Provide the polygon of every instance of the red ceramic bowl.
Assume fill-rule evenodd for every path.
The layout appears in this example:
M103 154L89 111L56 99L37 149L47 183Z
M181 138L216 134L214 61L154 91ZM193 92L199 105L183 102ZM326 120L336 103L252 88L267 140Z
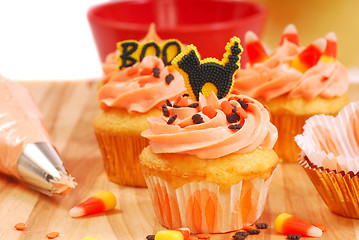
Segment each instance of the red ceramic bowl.
M246 31L251 30L260 36L266 17L266 10L261 4L240 1L236 0L124 0L122 1L114 1L98 5L90 8L87 15L95 42L99 53L100 59L103 63L107 54L115 50L117 42L129 39L140 40L145 36L149 28L150 23L154 22L156 26L156 30L159 36L163 39L169 39L173 38L178 39L185 44L189 44L193 43L197 47L202 58L207 57L214 57L221 59L223 55L225 45L233 35L243 39ZM245 51L242 55L242 64L246 64L247 58Z

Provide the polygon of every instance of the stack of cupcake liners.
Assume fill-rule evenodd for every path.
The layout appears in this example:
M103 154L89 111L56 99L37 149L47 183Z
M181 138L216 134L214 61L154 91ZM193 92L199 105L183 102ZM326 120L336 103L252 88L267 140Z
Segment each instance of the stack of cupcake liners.
M303 167L326 204L330 210L340 215L353 218L359 218L359 178L358 180L359 167L359 101L349 104L341 110L336 117L324 115L316 115L307 120L305 125L303 134L297 135L295 140L302 151L300 155L299 163Z

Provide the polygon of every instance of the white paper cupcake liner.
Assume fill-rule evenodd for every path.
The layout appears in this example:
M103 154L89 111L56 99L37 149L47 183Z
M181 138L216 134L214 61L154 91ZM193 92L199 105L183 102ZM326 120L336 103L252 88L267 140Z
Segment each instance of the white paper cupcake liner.
M170 229L174 229L182 227L188 227L192 233L222 233L237 230L252 224L259 218L263 211L265 204L270 182L277 169L275 169L269 179L265 180L259 178L248 180L244 180L232 186L229 192L221 192L219 185L203 181L199 182L195 181L187 183L182 186L175 189L170 186L166 181L159 177L155 176L149 176L145 177L146 181L157 218L162 225Z
M351 171L355 174L359 171L359 101L349 104L340 111L336 117L325 115L317 115L310 118L306 121L303 134L297 135L295 140L302 151L314 165L339 172L343 170L346 174Z

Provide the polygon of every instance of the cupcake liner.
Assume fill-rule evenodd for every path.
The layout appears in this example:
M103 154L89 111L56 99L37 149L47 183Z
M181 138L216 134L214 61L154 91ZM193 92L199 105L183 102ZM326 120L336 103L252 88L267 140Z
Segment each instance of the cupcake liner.
M170 229L174 229L182 227L188 227L192 233L222 233L237 230L254 223L261 216L265 204L269 186L273 176L278 167L277 167L269 178L265 180L258 178L248 180L244 180L232 186L229 191L225 192L220 191L220 186L214 183L193 181L176 188L171 187L169 183L163 179L157 176L151 176L149 172L144 174L156 215L159 222L164 226Z
M101 151L104 163L105 170L108 177L111 181L118 183L122 185L140 187L147 187L143 177L139 162L139 155L144 147L148 146L148 140L140 136L115 136L102 134L95 131L95 134Z
M354 175L352 171L346 174L342 170L341 172L333 171L319 167L310 162L305 156L304 152L303 155L299 162L304 169L314 185L323 200L329 209L333 212L342 216L353 218L359 218L359 182L358 175Z
M279 157L281 162L297 162L299 158L300 149L296 143L295 144L294 138L297 134L301 133L306 120L311 116L309 115L300 116L290 115L278 115L274 113L271 113L271 122L277 127L278 131L278 138L276 143L273 149Z
M359 172L359 101L348 105L341 110L336 117L324 115L316 115L307 120L305 125L303 134L296 136L295 140L304 153L313 164L319 167L327 168L338 172L343 171L347 173L351 171L355 173L355 174Z

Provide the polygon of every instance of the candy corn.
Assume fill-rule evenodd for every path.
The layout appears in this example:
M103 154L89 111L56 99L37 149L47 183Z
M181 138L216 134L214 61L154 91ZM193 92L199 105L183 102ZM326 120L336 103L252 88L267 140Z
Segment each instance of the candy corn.
M187 240L189 238L190 234L190 229L188 228L180 228L176 229L176 230L181 232L183 236L184 240Z
M299 42L298 35L296 27L292 24L288 24L290 25L287 25L282 34L282 36L280 41L280 45L281 45L285 42L283 41L286 40L295 44L298 46L299 46Z
M336 58L337 52L337 38L335 33L333 32L331 32L327 34L325 38L326 40L326 47L324 52L322 56L321 57L321 61L324 62L334 62Z
M155 236L155 240L184 240L184 236L183 235L180 231L174 230L164 230L162 231L158 231Z
M262 62L266 60L268 56L261 42L253 31L249 31L245 33L246 52L247 50L248 59L251 65L255 64L256 63Z
M117 202L115 197L114 194L108 191L100 191L83 202L74 207L70 210L70 216L73 217L78 217L99 213L113 209L116 206Z
M320 38L308 46L297 56L293 59L290 66L304 73L305 71L315 65L316 65L322 54L326 46L326 40L322 38Z
M275 218L274 226L277 233L290 234L299 234L304 236L315 237L321 237L322 235L322 230L317 227L316 227L309 223L301 220L291 215L286 213L281 213L283 214L278 215L276 219Z

